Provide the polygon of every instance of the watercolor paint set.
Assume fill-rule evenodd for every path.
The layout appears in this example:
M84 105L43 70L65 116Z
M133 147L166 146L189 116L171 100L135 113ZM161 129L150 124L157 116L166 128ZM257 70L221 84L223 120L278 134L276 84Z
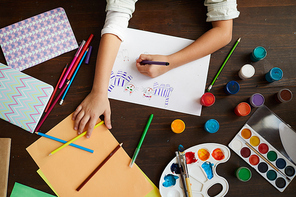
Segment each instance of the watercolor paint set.
M214 143L205 143L203 144L197 145L189 148L184 151L187 163L189 178L193 197L204 197L209 196L208 191L213 185L217 184L221 184L222 189L218 195L215 196L222 197L226 195L229 189L229 185L226 179L222 177L217 174L216 169L217 165L221 163L225 163L230 157L230 151L228 147L220 144ZM185 196L184 192L180 173L180 169L178 166L178 162L175 156L168 164L165 168L161 176L159 183L159 189L161 196L180 197Z
M265 106L258 108L252 116L231 141L228 146L246 162L280 192L283 192L294 178L296 174L295 172L296 168L295 162L296 156L296 143L295 145L296 138L296 134L294 130L292 130L290 126L285 123Z

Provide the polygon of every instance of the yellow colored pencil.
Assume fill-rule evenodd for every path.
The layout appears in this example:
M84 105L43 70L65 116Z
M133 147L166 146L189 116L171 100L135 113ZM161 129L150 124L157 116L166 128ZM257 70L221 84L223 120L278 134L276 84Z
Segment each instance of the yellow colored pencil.
M49 155L52 155L60 150L64 148L70 144L77 140L83 136L86 135L87 131L86 131L82 133L66 143L61 146L50 153ZM105 122L103 121L100 122L96 125L95 125L94 129L103 124Z

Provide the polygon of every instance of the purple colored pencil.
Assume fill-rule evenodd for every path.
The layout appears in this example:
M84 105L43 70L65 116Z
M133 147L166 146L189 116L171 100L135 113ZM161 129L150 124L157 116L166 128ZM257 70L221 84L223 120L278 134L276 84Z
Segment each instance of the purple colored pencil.
M161 65L168 66L169 64L169 62L165 62L155 61L143 60L143 62L142 60L140 64L150 64Z
M89 64L90 57L92 50L92 46L89 46L88 52L85 60L85 64Z

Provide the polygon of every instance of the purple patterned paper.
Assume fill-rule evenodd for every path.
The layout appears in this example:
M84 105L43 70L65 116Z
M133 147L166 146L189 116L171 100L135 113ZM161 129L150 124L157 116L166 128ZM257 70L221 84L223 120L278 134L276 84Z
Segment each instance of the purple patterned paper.
M25 69L36 65L58 56L62 54L78 48L77 42L65 12L63 8L57 8L11 25L4 28L0 29L0 44L8 65L17 70L21 71Z

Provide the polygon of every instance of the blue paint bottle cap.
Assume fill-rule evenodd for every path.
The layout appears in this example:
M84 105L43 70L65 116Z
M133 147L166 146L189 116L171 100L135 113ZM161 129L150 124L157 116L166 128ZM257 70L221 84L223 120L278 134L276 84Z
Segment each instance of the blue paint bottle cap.
M265 48L261 46L259 46L255 48L251 54L251 60L255 62L261 60L265 58L267 54L267 52Z
M219 129L219 124L217 120L213 119L210 119L205 123L204 128L205 130L210 133L216 133Z
M265 78L268 82L272 82L277 81L281 79L282 79L283 75L283 71L279 68L277 67L272 68L267 74L266 72Z
M225 90L227 94L235 94L239 91L240 87L239 83L235 81L231 81L227 83L225 87Z

